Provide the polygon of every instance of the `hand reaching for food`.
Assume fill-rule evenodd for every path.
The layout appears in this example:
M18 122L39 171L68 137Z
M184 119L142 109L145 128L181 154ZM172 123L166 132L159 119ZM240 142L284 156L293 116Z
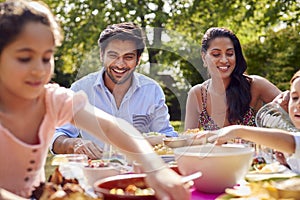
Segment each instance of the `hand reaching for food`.
M99 148L100 147L91 141L89 140L84 140L80 138L81 139L77 138L76 137L76 141L73 147L73 150L75 154L84 154L88 156L88 158L93 159L98 159L102 158L103 150ZM72 137L71 139L73 139Z

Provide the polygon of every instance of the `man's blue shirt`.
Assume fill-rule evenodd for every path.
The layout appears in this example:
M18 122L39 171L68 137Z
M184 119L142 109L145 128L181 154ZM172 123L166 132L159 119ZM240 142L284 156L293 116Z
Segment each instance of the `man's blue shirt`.
M91 104L108 113L116 117L124 119L130 123L142 133L155 132L163 133L167 136L178 136L177 132L175 132L169 121L169 115L167 106L165 103L165 96L162 89L157 82L141 74L134 72L132 84L122 100L119 108L118 109L113 95L104 84L103 78L104 72L103 67L100 71L92 73L71 84L71 89L76 92L82 90L86 93ZM52 144L57 137L61 135L66 135L73 138L78 137L81 133L82 138L88 140L92 140L102 148L105 144L82 130L75 127L71 124L67 124L58 128L57 128L52 141Z

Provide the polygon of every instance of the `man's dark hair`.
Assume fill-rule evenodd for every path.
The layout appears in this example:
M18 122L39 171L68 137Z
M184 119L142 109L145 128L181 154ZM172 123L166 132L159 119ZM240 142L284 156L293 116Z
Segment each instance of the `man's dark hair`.
M105 30L101 32L98 42L98 44L102 51L104 52L109 42L113 40L127 40L134 41L136 45L137 55L139 57L140 57L144 50L145 46L145 37L143 32L141 28L134 23L130 22L123 22L125 23L120 23L107 26Z

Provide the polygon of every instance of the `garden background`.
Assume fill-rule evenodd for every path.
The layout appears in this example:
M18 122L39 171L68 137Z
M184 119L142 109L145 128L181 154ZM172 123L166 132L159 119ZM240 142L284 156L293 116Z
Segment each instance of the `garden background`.
M101 66L99 59L99 49L97 43L100 33L107 25L127 21L132 21L140 25L146 32L147 49L143 55L142 64L137 67L137 71L145 74L158 81L164 90L172 121L184 121L186 96L190 87L208 78L206 70L202 64L200 53L201 38L207 29L214 26L227 27L237 34L241 42L248 65L247 74L257 74L267 78L282 90L288 89L288 82L294 72L299 69L300 57L300 41L299 32L300 0L207 0L203 1L199 0L68 0L64 1L54 0L44 0L51 8L62 25L65 36L64 44L59 47L55 58L56 62L54 81L64 86L69 87L71 83L90 72L98 70Z
M44 0L54 12L63 28L65 39L55 55L55 74L52 81L67 87L73 82L88 73L98 70L101 66L97 41L100 33L107 25L127 21L132 21L138 24L145 30L147 42L147 48L143 56L142 62L136 71L147 75L158 81L163 88L166 95L166 101L169 108L171 119L177 130L181 130L184 119L186 98L188 90L194 85L202 82L208 78L207 73L202 64L200 53L202 35L208 28L217 26L230 28L239 37L248 65L247 73L260 75L267 78L282 90L288 89L289 81L292 75L299 69L300 57L300 28L299 24L300 8L300 0L294 0L197 0L67 0L63 1L57 0Z

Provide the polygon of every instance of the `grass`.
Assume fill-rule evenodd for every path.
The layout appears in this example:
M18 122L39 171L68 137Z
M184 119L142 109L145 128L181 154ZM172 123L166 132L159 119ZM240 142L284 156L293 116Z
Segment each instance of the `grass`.
M46 180L48 180L49 176L52 174L53 174L54 170L55 170L56 166L52 166L51 163L51 161L53 157L52 153L49 151L48 154L46 162L45 169Z
M183 125L185 125L180 121L172 121L170 122L171 124L174 128L174 130L180 133L181 131L182 133L184 129Z

